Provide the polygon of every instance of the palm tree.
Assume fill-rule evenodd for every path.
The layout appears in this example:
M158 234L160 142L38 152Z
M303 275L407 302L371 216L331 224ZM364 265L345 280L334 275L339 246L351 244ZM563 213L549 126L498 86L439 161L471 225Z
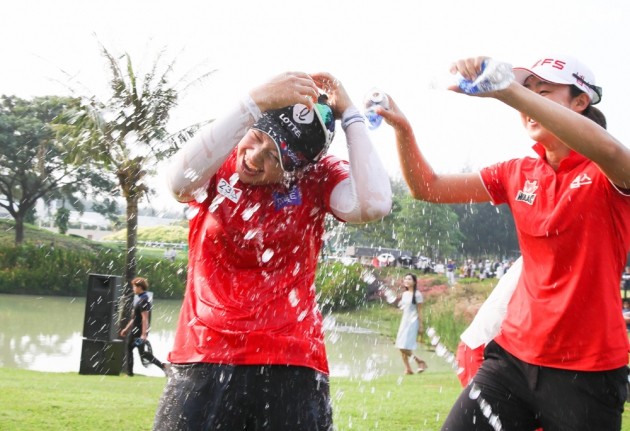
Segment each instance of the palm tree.
M132 295L130 282L136 275L136 255L139 201L152 192L145 182L148 173L152 173L157 163L176 151L181 143L188 139L200 125L191 126L174 134L168 132L167 127L171 110L176 106L179 95L191 85L205 78L214 71L207 72L193 81L182 83L186 77L172 85L169 80L174 64L174 60L162 67L163 50L158 54L150 71L142 76L135 70L128 54L116 57L101 45L101 49L109 67L111 96L107 102L101 102L96 97L82 98L75 108L59 122L58 132L69 141L75 164L89 163L115 177L122 195L126 201L127 245L124 296L130 299Z

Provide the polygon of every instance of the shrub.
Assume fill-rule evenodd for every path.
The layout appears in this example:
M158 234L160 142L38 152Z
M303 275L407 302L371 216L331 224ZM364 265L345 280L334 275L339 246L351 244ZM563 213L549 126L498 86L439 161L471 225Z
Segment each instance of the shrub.
M339 262L321 262L317 272L315 282L318 293L318 302L323 312L353 309L365 303L367 296L367 286L361 279L361 274L363 269L360 264L354 264L346 266Z

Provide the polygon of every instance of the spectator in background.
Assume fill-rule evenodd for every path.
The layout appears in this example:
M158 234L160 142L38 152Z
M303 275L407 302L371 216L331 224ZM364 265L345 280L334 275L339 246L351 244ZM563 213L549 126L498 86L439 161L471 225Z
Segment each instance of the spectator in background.
M446 267L446 274L449 286L454 287L456 281L455 280L455 274L456 266L452 259L448 259L448 261Z
M397 306L402 310L403 314L398 331L395 344L400 351L405 368L405 374L414 374L409 361L412 358L418 366L417 372L421 374L427 367L426 362L414 355L414 351L417 347L417 340L418 336L421 331L422 307L423 298L421 293L417 287L417 277L413 273L409 273L404 276L402 283L404 290Z
M151 346L148 340L148 336L150 328L150 321L149 314L152 308L152 304L147 293L149 285L147 279L140 277L135 277L131 283L135 295L131 319L126 327L121 330L120 334L123 338L130 334L127 346L127 376L134 376L133 368L134 364L133 354L133 350L137 348L143 365L153 364L163 370L166 375L168 371L168 364L164 364L153 356Z

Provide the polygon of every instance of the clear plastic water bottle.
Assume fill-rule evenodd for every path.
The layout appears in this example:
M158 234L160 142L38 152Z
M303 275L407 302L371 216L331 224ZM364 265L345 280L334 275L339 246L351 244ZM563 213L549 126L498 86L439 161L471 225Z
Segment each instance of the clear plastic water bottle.
M497 91L507 88L514 79L512 67L509 63L499 62L492 59L486 59L482 64L480 75L472 81L466 79L459 73L449 75L440 79L434 78L429 86L432 88L447 88L455 86L460 88L464 93L473 95L493 91Z
M377 114L375 109L378 105L385 109L389 109L389 100L386 94L382 91L376 88L372 88L366 95L364 101L364 107L365 109L364 114L368 122L368 128L373 130L379 127L382 122L383 118L381 115Z

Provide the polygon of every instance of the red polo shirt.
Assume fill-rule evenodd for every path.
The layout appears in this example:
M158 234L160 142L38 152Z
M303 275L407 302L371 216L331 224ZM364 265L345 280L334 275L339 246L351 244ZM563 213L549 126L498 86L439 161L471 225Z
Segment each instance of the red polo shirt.
M508 203L513 214L523 257L523 272L509 305L500 333L495 340L510 353L528 363L563 369L590 371L610 370L627 364L629 347L624 321L621 314L620 279L630 247L630 196L615 188L594 163L574 151L561 162L558 170L554 171L545 159L544 149L538 144L533 147L541 157L512 160L482 169L481 177L495 204Z
M288 190L284 185L254 186L243 184L235 176L235 151L213 177L208 188L208 197L201 203L191 202L192 210L197 212L190 221L188 278L186 292L180 315L173 348L168 359L174 363L205 362L238 365L254 365L267 364L304 366L328 373L321 314L317 306L314 279L324 231L324 218L330 211L329 202L332 189L348 175L347 163L330 156L326 157L297 180L295 186Z

